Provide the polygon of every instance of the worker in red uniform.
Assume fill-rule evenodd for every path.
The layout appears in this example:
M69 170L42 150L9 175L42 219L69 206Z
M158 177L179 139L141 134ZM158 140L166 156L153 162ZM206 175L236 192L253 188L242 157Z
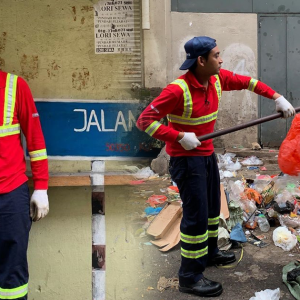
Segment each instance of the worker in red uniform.
M197 137L213 132L223 91L240 90L247 89L267 98L275 100L276 110L283 112L284 117L289 117L295 115L295 110L287 100L265 84L253 78L236 74L227 70L221 69L222 60L215 40L209 37L199 36L190 40L185 44L186 58L180 69L189 71L164 88L160 95L143 111L137 122L137 126L153 137L166 142L166 151L170 156L170 173L173 180L177 184L183 204L183 216L180 227L181 235L181 265L179 271L179 290L184 293L190 293L206 297L214 297L220 295L223 289L221 284L210 280L204 277L203 272L208 264L223 265L232 263L236 260L233 252L220 252L217 246L220 205L220 179L212 139L200 143ZM168 126L161 124L160 120L167 115L168 120Z
M38 114L29 87L23 79L15 75L0 71L0 299L27 299L28 287L28 280L27 251L29 234L32 220L37 221L46 216L49 210L47 191L48 185L48 163L44 139ZM34 187L34 191L30 199L27 183L28 179L25 174L26 166L21 137L21 130L26 139L26 144L30 159Z

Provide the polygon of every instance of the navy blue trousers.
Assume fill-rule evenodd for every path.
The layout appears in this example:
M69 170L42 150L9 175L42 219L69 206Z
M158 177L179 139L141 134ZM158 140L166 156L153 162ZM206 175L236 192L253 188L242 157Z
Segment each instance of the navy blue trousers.
M180 227L181 235L181 265L179 271L179 282L181 285L195 283L201 279L207 263L207 260L219 251L217 245L220 208L220 182L219 171L214 153L210 156L171 157L169 170L173 181L177 184L183 204L183 216Z
M0 299L9 299L8 296L18 297L13 299L23 300L27 299L27 288L29 276L28 274L27 253L29 233L31 227L30 208L30 200L28 186L26 182L19 187L8 193L0 194Z

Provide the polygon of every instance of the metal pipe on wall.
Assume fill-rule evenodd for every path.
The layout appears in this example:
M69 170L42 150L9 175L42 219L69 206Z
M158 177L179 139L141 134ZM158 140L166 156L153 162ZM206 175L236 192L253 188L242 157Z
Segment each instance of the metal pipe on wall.
M142 29L145 30L149 30L150 28L150 0L142 0Z

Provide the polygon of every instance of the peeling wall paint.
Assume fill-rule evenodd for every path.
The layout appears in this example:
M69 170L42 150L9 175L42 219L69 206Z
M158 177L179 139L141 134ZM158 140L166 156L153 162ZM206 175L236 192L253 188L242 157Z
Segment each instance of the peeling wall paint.
M0 66L4 71L11 72L24 77L28 82L35 98L78 99L125 99L134 99L134 94L131 90L131 85L135 80L123 82L123 78L128 77L128 57L121 54L108 54L96 55L94 47L94 1L83 0L67 1L54 0L50 2L37 0L22 1L14 0L2 0L0 14ZM133 1L139 4L138 0Z

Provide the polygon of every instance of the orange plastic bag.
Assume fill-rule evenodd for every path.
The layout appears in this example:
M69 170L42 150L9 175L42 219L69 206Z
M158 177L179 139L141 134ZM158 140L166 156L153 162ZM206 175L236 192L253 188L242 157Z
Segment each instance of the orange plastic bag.
M262 202L262 197L260 193L259 193L255 190L251 188L246 188L244 192L247 197L249 200L254 199L257 204L261 204Z
M300 173L300 114L297 114L292 122L291 127L284 141L283 141L279 150L278 161L279 166L282 172L289 175L296 176Z
M168 198L164 195L154 195L150 196L146 202L149 203L151 207L155 207L155 206L160 204L166 201L167 199Z

